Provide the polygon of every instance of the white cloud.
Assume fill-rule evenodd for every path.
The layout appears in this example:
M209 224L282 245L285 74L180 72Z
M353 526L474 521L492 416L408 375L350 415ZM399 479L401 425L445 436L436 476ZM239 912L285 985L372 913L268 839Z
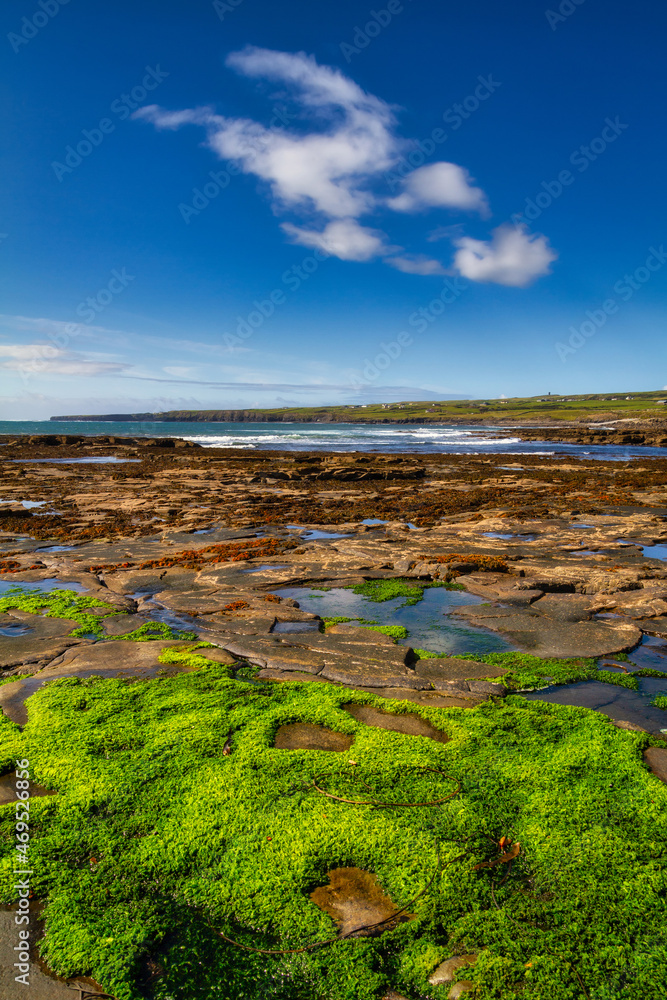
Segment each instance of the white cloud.
M26 345L10 344L0 344L0 356L10 360L0 362L0 370L21 372L32 375L68 375L88 377L119 374L133 367L126 363L90 360L62 351L49 344L30 344Z
M415 169L404 180L404 188L403 193L387 202L390 208L402 212L415 212L433 207L477 211L484 215L488 214L488 204L484 192L479 188L472 185L470 176L465 169L453 163L445 162L438 162Z
M305 53L280 52L250 46L227 57L227 66L247 77L281 84L280 97L291 100L292 112L274 116L269 126L248 118L226 117L205 106L173 112L153 105L139 109L133 117L152 123L158 129L174 130L191 123L207 129L207 143L220 159L236 163L242 172L259 178L269 189L274 211L290 212L298 218L281 224L291 242L320 249L345 261L367 262L383 255L387 264L408 274L433 276L447 273L439 262L421 254L391 255L401 248L389 246L387 235L358 221L362 216L388 208L406 214L437 208L488 215L487 197L462 166L444 161L416 168L404 179L401 194L389 199L379 192L387 173L397 165L407 144L397 134L393 107L366 91L337 69L321 65ZM547 271L555 255L544 237L534 237L500 226L489 244L453 233L456 268L471 280L523 286Z
M376 230L361 226L352 218L332 221L320 232L301 228L286 222L282 227L293 242L305 246L319 249L342 260L363 262L368 261L388 251L384 234Z
M408 254L386 258L386 263L404 273L420 275L444 275L447 273L440 262L424 255L411 255Z
M531 235L524 229L505 224L493 230L491 242L487 242L464 236L456 241L457 250L454 257L454 266L461 275L473 281L495 283L513 287L526 287L539 277L550 273L550 264L558 257L544 235Z
M305 134L280 127L266 127L250 119L225 117L214 114L210 108L199 108L177 112L165 111L154 105L139 110L134 117L149 121L161 129L173 129L189 123L206 125L208 131L208 144L221 158L238 161L244 172L255 175L269 184L275 201L282 207L299 207L334 218L355 217L374 206L375 198L367 188L368 179L389 169L395 157L399 142L392 132L395 117L386 103L364 91L337 70L318 65L312 57L249 47L228 57L227 64L244 75L283 82L288 85L301 108L315 113L319 130Z

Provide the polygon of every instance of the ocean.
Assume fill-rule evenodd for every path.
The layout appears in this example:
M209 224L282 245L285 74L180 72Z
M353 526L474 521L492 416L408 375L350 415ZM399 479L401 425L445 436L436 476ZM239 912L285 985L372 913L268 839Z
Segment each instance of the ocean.
M427 425L370 424L230 423L73 421L0 421L0 435L42 434L99 435L146 437L181 437L204 446L263 450L349 452L485 454L536 455L550 456L563 454L586 458L624 461L644 457L667 457L667 448L581 445L521 440L521 428L504 428Z

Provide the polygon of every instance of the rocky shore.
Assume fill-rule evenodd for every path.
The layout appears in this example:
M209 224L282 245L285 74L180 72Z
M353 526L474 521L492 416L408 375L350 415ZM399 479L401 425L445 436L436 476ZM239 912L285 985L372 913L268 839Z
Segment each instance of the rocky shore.
M503 456L403 456L257 452L202 448L177 439L86 438L74 436L41 436L4 443L1 568L4 580L29 581L50 578L74 581L99 598L118 603L144 623L149 601L205 624L207 636L229 652L281 677L290 670L356 686L417 691L474 691L473 675L418 671L411 649L381 635L347 625L298 639L273 633L276 623L314 619L272 592L284 587L345 587L379 579L453 584L490 603L456 612L475 626L501 634L519 650L542 657L600 657L633 649L645 633L667 637L667 564L643 555L643 547L667 543L667 461L661 460L621 463L523 456L520 463ZM52 652L63 655L60 640L47 635L29 640L31 662L46 666ZM28 664L17 653L26 643L14 639L6 644L4 667L19 671ZM324 528L323 538L308 538L314 527Z
M87 996L214 996L220 983L238 983L228 995L285 996L276 980L324 997L334 971L379 1000L483 996L530 986L539 1000L567 994L579 980L558 956L571 945L560 929L586 925L587 945L570 951L591 992L625 976L633 957L609 956L610 941L636 940L641 956L650 951L663 902L660 884L648 889L644 872L655 865L667 761L660 707L634 706L622 697L652 683L659 702L667 671L636 668L647 637L662 656L667 632L667 461L602 462L568 457L288 453L204 448L179 439L42 435L1 439L0 572L0 801L14 814L13 761L29 759L34 783L29 822L47 929L31 984L35 1000L67 1000L75 988ZM575 683L613 693L590 703L598 712L549 704L544 688ZM430 607L427 633L457 635L458 656L416 644L406 613ZM636 919L613 905L621 885L643 900ZM383 607L401 610L407 626L377 623ZM18 1000L4 960L0 965L0 993ZM0 928L11 930L12 910L0 906ZM642 968L643 983L656 983L657 967Z

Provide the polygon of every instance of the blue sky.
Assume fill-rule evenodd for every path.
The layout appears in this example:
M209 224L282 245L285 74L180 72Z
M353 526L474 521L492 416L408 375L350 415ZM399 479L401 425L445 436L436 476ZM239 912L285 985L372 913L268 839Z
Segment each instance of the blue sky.
M3 419L43 419L55 414L349 402L653 389L667 383L663 300L667 281L664 47L667 9L656 1L564 0L549 7L526 0L435 4L426 0L307 2L303 0L115 0L114 4L87 4L80 0L6 0L2 8L2 88L6 113L2 157L0 370Z

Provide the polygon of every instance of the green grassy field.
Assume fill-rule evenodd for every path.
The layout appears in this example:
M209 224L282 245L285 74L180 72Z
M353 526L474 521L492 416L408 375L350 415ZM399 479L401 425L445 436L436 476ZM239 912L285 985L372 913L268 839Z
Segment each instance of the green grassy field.
M160 413L113 415L114 418L174 421L227 421L231 420L367 422L388 421L414 421L455 423L507 421L514 420L529 422L573 421L585 419L634 417L646 419L666 416L666 409L656 402L667 397L667 390L657 390L649 392L626 392L567 396L549 395L522 398L403 402L382 404L312 407L286 407L271 409L234 411L224 410L177 410ZM78 415L76 419L110 419L109 414L105 417ZM50 419L75 419L71 417L54 417Z

